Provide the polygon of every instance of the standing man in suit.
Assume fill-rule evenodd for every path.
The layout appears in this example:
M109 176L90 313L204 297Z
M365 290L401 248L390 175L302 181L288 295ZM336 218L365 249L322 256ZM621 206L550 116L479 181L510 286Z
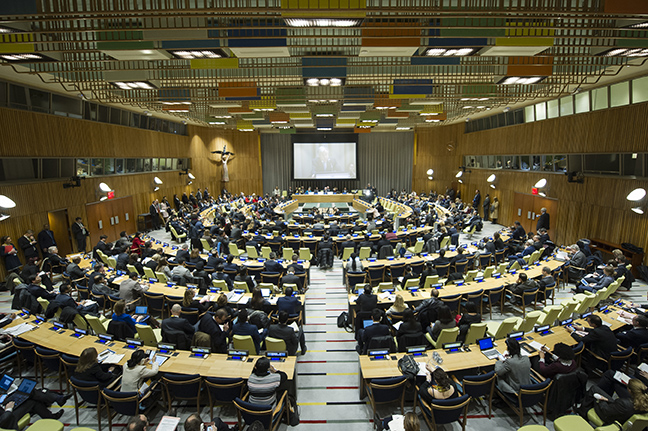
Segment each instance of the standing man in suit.
M484 199L483 206L484 215L483 219L484 221L488 221L489 220L490 210L490 203L491 203L489 194L487 194Z
M88 231L83 224L81 217L77 217L74 224L72 224L71 228L72 234L75 239L77 243L77 249L79 252L86 253L86 239L89 235Z
M26 231L24 235L18 239L18 245L23 251L26 261L33 257L39 258L39 254L36 240L34 237L34 233L31 229Z
M159 229L160 224L159 221L159 203L157 199L156 199L151 204L149 209L152 221L153 229L155 230Z
M477 213L479 213L479 206L481 202L481 195L479 190L477 189L475 193L475 195L472 202L472 205L476 212Z
M48 248L52 246L57 246L53 233L50 229L49 223L45 223L42 231L38 233L37 237L37 241L40 248L44 256Z
M541 207L541 214L538 218L536 226L536 232L540 231L541 228L548 230L550 229L550 216L547 212L547 209L543 207L542 209Z

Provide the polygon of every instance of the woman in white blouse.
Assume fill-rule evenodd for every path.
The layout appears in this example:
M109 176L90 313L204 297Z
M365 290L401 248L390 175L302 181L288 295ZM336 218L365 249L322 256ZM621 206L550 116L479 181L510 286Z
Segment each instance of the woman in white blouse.
M123 370L121 386L121 392L138 392L142 384L145 380L155 376L158 374L158 365L154 360L151 369L148 368L146 363L148 357L144 351L139 349L132 353L131 357L123 367Z

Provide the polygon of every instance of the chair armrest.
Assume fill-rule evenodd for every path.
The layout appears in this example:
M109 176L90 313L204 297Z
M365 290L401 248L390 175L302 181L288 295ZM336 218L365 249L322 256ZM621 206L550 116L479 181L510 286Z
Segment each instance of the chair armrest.
M456 377L457 376L452 375L452 379L455 383L460 389L461 393L464 393L464 390L462 382L459 381Z
M273 410L273 416L281 410L281 406L284 404L286 396L287 396L287 391L283 391L283 393L279 400L277 402ZM288 406L284 406L286 407L287 410L288 408Z
M110 384L106 386L106 389L110 389L112 390L119 391L121 387L121 377L122 376L118 377L114 380Z
M601 361L605 363L609 363L607 362L609 361L595 354L590 350L587 348L584 350L586 351L592 356L596 359Z
M546 380L546 378L539 374L536 370L532 368L531 371L531 378L535 379L537 383L540 383Z

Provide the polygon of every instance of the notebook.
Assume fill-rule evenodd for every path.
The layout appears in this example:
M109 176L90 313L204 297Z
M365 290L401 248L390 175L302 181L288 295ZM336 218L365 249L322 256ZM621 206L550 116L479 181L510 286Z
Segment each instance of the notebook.
M23 379L20 385L17 390L7 397L5 401L7 403L13 401L15 404L14 408L18 407L26 401L29 397L36 385L36 382L28 379Z
M489 359L495 359L499 357L500 353L494 348L493 339L489 337L483 338L478 340L479 345L481 353L485 355Z

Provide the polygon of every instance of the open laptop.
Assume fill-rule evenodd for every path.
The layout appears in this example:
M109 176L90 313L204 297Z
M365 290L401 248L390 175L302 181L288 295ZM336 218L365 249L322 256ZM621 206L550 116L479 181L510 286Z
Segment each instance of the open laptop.
M148 314L147 310L147 306L137 306L136 305L134 314L137 315L146 315Z
M8 396L5 400L6 403L13 401L15 403L15 407L19 406L27 400L34 389L37 383L34 381L26 379L23 379L20 385L17 390Z
M477 340L478 344L480 348L481 353L485 355L489 359L496 359L500 354L494 347L493 340L491 337L487 337Z
M7 393L11 387L11 386L15 379L12 377L5 374L4 374L0 380L0 404L4 404L4 401L7 397Z

